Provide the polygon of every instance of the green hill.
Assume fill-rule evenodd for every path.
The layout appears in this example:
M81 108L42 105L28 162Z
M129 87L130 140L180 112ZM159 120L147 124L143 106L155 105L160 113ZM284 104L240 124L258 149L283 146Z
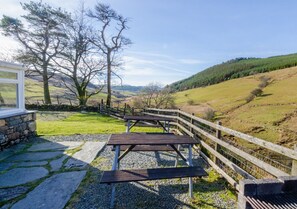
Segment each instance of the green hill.
M237 58L211 67L188 78L174 83L170 85L171 89L174 91L179 91L216 84L231 79L243 77L260 73L268 72L276 70L290 67L297 66L297 54L288 54L290 55L277 56L265 58Z
M282 145L292 148L296 142L297 134L297 95L296 91L297 87L297 66L289 68L245 77L231 80L210 86L191 89L174 93L176 100L176 105L186 112L193 113L198 116L207 118L208 111L216 113L213 119L222 121L224 126ZM258 87L263 77L264 76L270 79L268 85L264 87L262 95L256 97L251 101L247 102L246 99L251 92Z

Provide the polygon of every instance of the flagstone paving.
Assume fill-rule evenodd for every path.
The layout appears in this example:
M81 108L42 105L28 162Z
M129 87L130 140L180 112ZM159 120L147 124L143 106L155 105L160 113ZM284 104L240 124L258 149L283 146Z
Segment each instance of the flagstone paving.
M66 204L85 176L87 171L87 165L92 162L105 145L105 141L98 137L101 142L95 141L92 137L92 141L50 141L47 139L42 140L39 136L37 142L23 143L0 152L0 209L5 208L11 208L15 209L22 208L31 209L29 208L60 209L64 208ZM71 139L71 137L60 137L63 138Z
M3 174L0 175L0 187L11 187L24 184L32 181L37 180L48 175L48 170L42 167L33 167L31 168L15 168L8 171Z
M58 157L58 156L62 156L63 152L64 151L57 151L53 152L28 152L21 154L12 156L4 160L7 162L8 161L12 162L27 161L40 161L47 160Z
M28 193L26 197L15 204L10 209L25 209L23 208L30 209L38 208L47 209L62 209L68 201L73 193L77 188L84 177L87 171L75 171L73 172L67 172L53 175L47 179L35 188L32 192Z

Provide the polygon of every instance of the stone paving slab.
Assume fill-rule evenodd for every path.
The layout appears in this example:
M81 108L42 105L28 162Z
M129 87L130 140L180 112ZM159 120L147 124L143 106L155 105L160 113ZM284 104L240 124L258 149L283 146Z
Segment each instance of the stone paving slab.
M50 162L51 170L52 171L57 171L62 167L63 163L63 161L69 157L70 156L65 155L61 157L61 158L54 160Z
M38 166L42 166L48 164L48 162L46 161L38 161L34 162L34 161L32 162L22 162L18 164L17 163L17 167L27 167Z
M80 183L83 179L87 171L75 171L73 172L67 172L54 175L50 177L36 187L33 191L29 192L25 198L19 201L10 208L13 209L37 209L35 208L42 209L62 209L66 204L69 200L72 194L78 187Z
M53 152L29 152L17 155L12 156L6 159L5 161L15 162L22 161L39 161L51 159L63 154L63 151L57 151Z
M25 149L26 145L24 144L19 144L15 145L11 147L0 152L0 161L5 159L15 154L16 153L21 151Z
M10 170L5 173L0 175L0 187L11 187L23 184L39 179L48 175L48 170L42 167L32 167L28 168L15 168Z
M3 171L7 170L8 169L14 165L16 164L14 163L0 163L0 172Z
M82 142L69 141L65 141L63 142L53 142L37 143L32 145L28 150L29 151L36 151L53 150L62 150L73 149L78 147L82 145L84 143Z
M0 189L0 200L3 201L9 200L19 196L25 193L29 190L29 188L25 186L18 186L16 187L10 188Z
M74 154L65 164L64 166L67 168L74 168L72 167L79 168L83 168L85 167L92 162L97 155L100 150L104 147L105 143L106 142L86 142L82 147L82 149Z

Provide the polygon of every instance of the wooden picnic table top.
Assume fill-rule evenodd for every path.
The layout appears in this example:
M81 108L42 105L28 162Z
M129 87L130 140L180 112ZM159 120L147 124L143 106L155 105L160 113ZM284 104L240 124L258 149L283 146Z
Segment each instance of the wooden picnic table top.
M174 119L166 117L154 116L145 115L143 116L139 116L127 115L129 116L124 116L124 120L134 120L149 121L173 121Z
M197 142L192 138L188 136L182 135L161 134L155 134L135 133L125 133L123 134L112 134L107 144L108 145L160 145L165 145L186 144L197 144Z

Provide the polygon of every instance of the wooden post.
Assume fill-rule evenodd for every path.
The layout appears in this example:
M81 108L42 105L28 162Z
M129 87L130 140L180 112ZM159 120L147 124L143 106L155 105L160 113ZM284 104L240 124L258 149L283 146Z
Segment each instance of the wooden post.
M193 118L191 116L190 121L190 123L193 124ZM191 126L190 128L190 132L194 134L193 132L193 128ZM192 113L192 116L194 116L194 113Z
M124 117L126 115L126 111L127 105L125 102L124 107Z
M293 160L292 163L291 175L293 176L297 176L297 161L295 160ZM297 153L297 146L295 143L294 149Z
M58 95L56 96L57 100L57 104L59 105L60 104L59 97Z
M134 107L132 107L132 111L131 109L132 112L132 115L134 115Z
M71 107L72 105L72 103L70 98L69 101Z
M221 139L221 131L217 129L216 130L216 138ZM215 144L215 151L217 151L218 153L219 146L216 142ZM214 155L214 161L217 165L217 159ZM221 121L217 121L218 126L219 125L222 125Z

